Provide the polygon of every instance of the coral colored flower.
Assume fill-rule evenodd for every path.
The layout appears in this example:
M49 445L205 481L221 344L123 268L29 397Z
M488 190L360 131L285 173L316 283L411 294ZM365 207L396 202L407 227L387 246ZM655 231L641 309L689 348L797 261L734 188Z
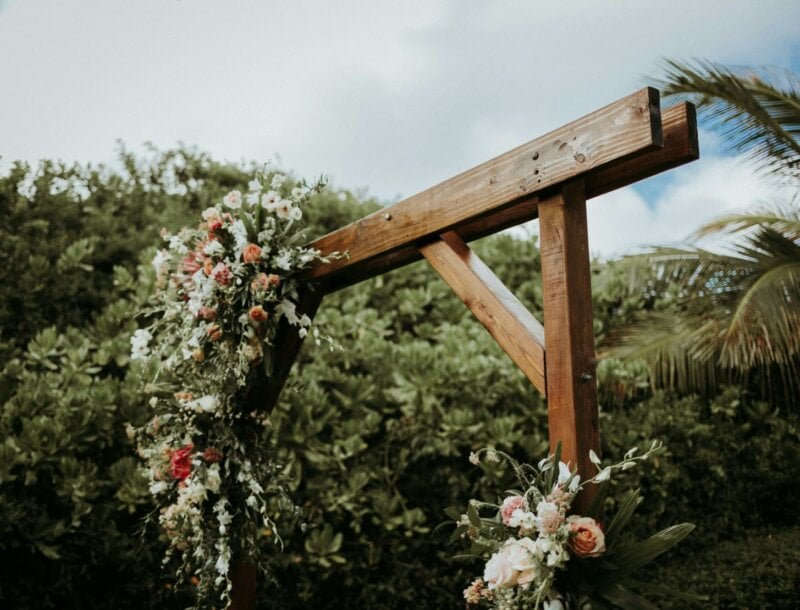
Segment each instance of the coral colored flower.
M182 448L171 452L170 459L170 470L173 477L177 480L182 481L189 477L191 473L191 454L194 448L191 443Z
M217 311L213 308L205 306L201 306L198 310L197 317L208 321L212 321L216 319L217 315Z
M211 341L219 341L222 336L222 331L219 325L215 323L212 324L205 330Z
M569 541L569 547L573 554L579 557L597 557L606 551L604 534L595 520L591 518L574 515L567 519L568 526L572 535Z
M216 463L220 462L223 458L223 453L219 450L213 447L209 447L203 451L203 458L206 462L211 463Z
M212 270L211 274L213 278L216 282L222 286L227 286L231 283L232 275L229 267L220 261Z
M262 249L257 245L252 243L248 243L244 248L242 254L244 263L255 263L259 261L261 257Z
M252 292L255 293L259 291L266 291L269 287L269 280L267 274L262 272L262 273L257 274L251 282L250 287Z
M194 251L190 251L182 260L179 265L179 270L183 273L189 276L193 275L197 271L202 268L206 259L205 255L200 252Z
M180 401L187 402L193 400L194 397L192 393L183 391L174 393L174 398Z
M519 509L526 511L528 510L527 502L523 496L516 495L505 498L502 505L501 510L503 524L508 526L514 510Z
M203 362L205 359L205 355L204 350L200 347L196 347L192 352L192 356L196 362Z
M223 223L221 218L215 218L208 222L208 226L209 234L212 234L219 230L223 227Z
M269 274L267 278L269 285L274 287L278 287L281 283L280 276L279 276L275 274Z
M258 305L253 307L249 310L248 314L251 320L255 322L262 322L267 320L268 314L261 305Z

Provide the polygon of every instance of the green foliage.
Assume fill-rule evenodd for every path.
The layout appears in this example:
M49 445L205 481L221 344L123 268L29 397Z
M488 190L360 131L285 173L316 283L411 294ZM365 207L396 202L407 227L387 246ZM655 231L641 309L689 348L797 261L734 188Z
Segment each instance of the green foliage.
M188 605L165 589L173 574L161 574L160 559L166 544L151 532L139 539L140 520L152 509L148 493L135 474L133 452L124 424L141 422L149 413L128 364L129 338L137 323L129 317L149 294L152 271L149 264L160 228L178 229L228 189L246 184L246 170L216 163L194 151L171 151L143 161L123 153L123 171L47 165L33 173L19 166L0 179L3 260L9 261L0 282L0 440L0 555L15 558L0 571L0 606L11 608L173 608ZM303 514L286 520L306 525L287 536L275 584L262 590L267 607L294 608L434 608L455 606L475 566L456 563L445 531L435 529L445 518L441 510L469 496L495 501L494 492L512 482L502 470L469 467L468 452L491 444L523 460L546 453L546 404L440 279L423 264L416 264L326 297L319 315L345 349L333 352L308 344L272 419ZM661 438L668 449L637 482L644 500L625 530L640 537L675 521L698 523L677 568L670 552L656 578L708 595L721 606L745 606L749 586L759 593L750 607L766 607L797 585L747 553L752 526L796 527L797 488L790 469L800 461L797 423L735 387L707 399L652 392L640 368L617 360L601 373L601 426L606 457L619 457L630 446ZM500 236L475 244L481 256L536 314L542 313L537 251L533 243ZM649 294L630 284L623 269L595 276L596 332L601 338L642 306L668 310L672 293ZM311 238L377 209L376 203L333 191L307 210ZM774 584L772 592L734 567L745 564ZM711 545L735 535L745 539L743 548L726 542L724 556ZM789 548L792 539L777 531L778 550ZM70 175L74 186L62 191L51 186ZM25 183L37 182L36 195L26 196ZM772 563L790 567L785 553ZM765 542L758 549L764 559L770 546Z

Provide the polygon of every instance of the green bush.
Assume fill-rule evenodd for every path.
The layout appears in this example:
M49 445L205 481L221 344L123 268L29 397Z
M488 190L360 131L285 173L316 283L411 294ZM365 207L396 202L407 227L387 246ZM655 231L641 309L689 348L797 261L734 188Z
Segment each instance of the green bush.
M7 264L0 290L0 554L15 558L0 571L0 606L14 608L181 608L184 601L165 588L173 575L159 566L164 544L153 530L140 540L141 518L153 508L142 481L135 473L133 448L125 433L125 424L141 422L149 413L128 364L129 337L137 322L130 316L146 298L152 282L151 259L161 226L176 229L226 190L246 184L247 172L190 151L171 151L142 162L123 152L123 171L46 165L34 173L19 165L0 181L1 251ZM509 474L486 465L473 469L465 458L470 451L491 444L524 459L539 459L547 450L546 403L435 274L421 262L326 297L318 316L345 349L333 352L307 344L273 417L305 525L288 532L275 583L261 590L265 607L296 608L433 608L457 606L461 590L476 567L450 559L460 548L444 544L450 532L434 529L445 519L442 508L503 490ZM797 422L772 411L737 387L710 399L651 392L644 371L612 360L600 369L603 452L611 459L656 437L666 443L669 452L630 476L645 493L637 533L646 534L676 521L695 521L699 529L656 578L712 596L721 607L748 607L748 588L753 588L753 607L779 607L796 587L796 576L780 577L766 565L770 553L782 555L778 565L789 565L788 549L798 524L794 509L800 499L792 478L800 447ZM480 255L538 316L542 313L538 253L534 243L499 235L475 244ZM642 298L615 273L596 275L596 331L599 337L642 305ZM332 192L307 211L313 237L375 210L377 206L348 192ZM773 578L773 591L756 587L759 578ZM736 567L758 564L751 572Z

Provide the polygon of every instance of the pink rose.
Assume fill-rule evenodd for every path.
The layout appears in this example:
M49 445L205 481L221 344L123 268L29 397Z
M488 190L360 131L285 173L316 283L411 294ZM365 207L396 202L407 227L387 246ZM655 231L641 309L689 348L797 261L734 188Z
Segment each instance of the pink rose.
M569 548L573 554L579 557L597 557L606 551L604 534L596 521L591 518L572 515L567 520L571 534L569 542Z
M227 286L230 284L232 275L230 270L228 266L221 262L218 262L211 271L211 275L215 281L219 284L223 286Z
M536 512L537 514L535 522L539 532L545 535L555 533L563 522L564 518L558 505L552 502L542 501L537 506Z
M527 502L523 496L516 495L505 498L501 508L501 513L503 524L509 526L512 515L515 509L520 509L526 512L528 509Z

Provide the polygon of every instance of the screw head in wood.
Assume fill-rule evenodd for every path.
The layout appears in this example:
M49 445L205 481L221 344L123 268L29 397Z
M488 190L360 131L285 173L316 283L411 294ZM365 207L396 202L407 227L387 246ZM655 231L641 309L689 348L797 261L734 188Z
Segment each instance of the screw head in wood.
M389 221L392 219L392 215L388 213L385 213L383 216L384 220Z
M582 373L580 379L583 383L588 383L592 381L594 376L590 373Z

